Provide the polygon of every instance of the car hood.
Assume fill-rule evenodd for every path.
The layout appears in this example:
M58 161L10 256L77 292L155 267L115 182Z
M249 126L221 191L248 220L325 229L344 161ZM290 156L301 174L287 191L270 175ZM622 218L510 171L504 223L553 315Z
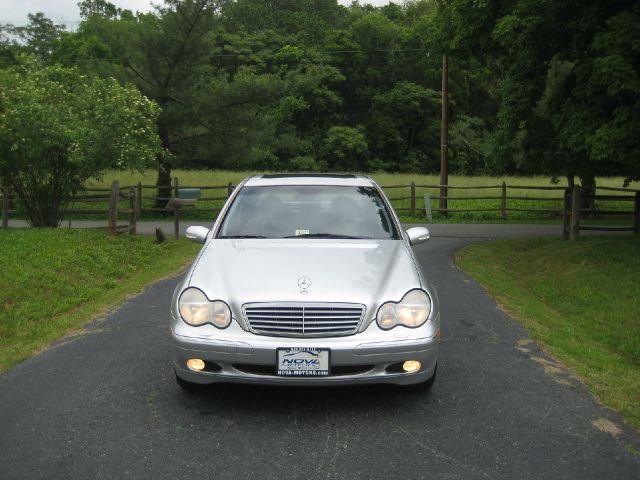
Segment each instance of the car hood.
M344 302L365 304L369 310L388 300L398 301L409 289L421 287L419 275L408 246L402 240L373 240L353 241L316 239L312 240L292 239L214 239L207 244L193 268L189 280L189 285L199 288L212 300L220 299L227 302L237 317L243 304L255 302ZM306 290L298 285L301 277L307 277L310 284Z

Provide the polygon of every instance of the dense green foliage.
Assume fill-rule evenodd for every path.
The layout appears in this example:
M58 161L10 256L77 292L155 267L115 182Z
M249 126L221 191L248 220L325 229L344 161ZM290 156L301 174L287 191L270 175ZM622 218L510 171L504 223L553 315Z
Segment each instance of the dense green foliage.
M634 1L568 0L417 0L376 8L356 2L345 8L333 0L167 0L152 13L134 13L116 7L104 0L80 1L82 21L76 32L68 32L39 14L31 15L28 27L4 27L0 61L6 65L16 62L16 53L25 50L47 62L76 67L86 75L112 76L122 83L132 83L162 107L157 127L164 151L158 155L160 183L167 186L172 167L289 170L353 170L433 173L439 168L440 86L443 53L450 55L451 112L450 171L465 174L543 174L551 176L580 176L587 182L596 175L622 175L631 180L640 178L640 6Z
M36 60L26 59L16 66L0 71L0 177L15 189L33 226L56 226L62 215L61 210L69 196L81 189L87 179L96 176L108 168L145 167L152 162L160 148L155 131L157 107L133 87L122 87L113 79L82 75L76 70L55 65L47 66Z
M640 325L637 320L640 316L640 287L637 280L640 269L640 239L627 236L591 236L572 242L544 238L477 243L464 248L458 255L457 264L481 282L513 316L521 320L535 339L547 346L551 352L577 373L605 404L621 412L634 427L640 427ZM526 347L522 344L513 346L526 353Z
M489 156L494 168L504 171L546 173L554 175L578 175L588 183L596 175L622 174L637 180L640 176L640 164L637 160L640 146L640 3L632 1L569 0L560 2L549 0L484 1L455 0L450 3L455 32L452 44L453 52L473 52L472 56L486 65L493 65L500 74L492 75L492 80L497 80L495 92L499 103Z
M192 260L199 247L185 240L155 245L148 237L124 236L113 237L96 230L36 229L0 230L0 261L3 273L0 277L0 372L23 360L72 330L82 327L92 316L121 302L150 282L174 272Z

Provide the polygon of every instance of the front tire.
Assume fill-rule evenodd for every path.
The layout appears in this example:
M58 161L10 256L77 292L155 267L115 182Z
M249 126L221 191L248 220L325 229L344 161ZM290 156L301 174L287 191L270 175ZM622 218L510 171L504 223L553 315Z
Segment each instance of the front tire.
M205 385L188 381L182 378L174 371L177 384L185 391L190 392L198 391L204 389Z
M405 388L409 391L417 393L425 393L429 391L433 386L435 382L437 370L437 362L436 364L433 375L427 380L423 382L417 384L407 385Z

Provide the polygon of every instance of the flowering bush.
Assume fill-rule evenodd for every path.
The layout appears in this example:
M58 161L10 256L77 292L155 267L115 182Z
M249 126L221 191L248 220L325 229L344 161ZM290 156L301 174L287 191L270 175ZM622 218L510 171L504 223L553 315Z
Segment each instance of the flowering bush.
M107 169L143 169L154 163L162 148L155 127L160 108L132 86L122 86L114 79L103 79L81 75L77 70L58 66L48 66L26 56L20 65L0 72L0 179L14 187L33 227L57 226L68 198L80 189L89 177L98 177Z

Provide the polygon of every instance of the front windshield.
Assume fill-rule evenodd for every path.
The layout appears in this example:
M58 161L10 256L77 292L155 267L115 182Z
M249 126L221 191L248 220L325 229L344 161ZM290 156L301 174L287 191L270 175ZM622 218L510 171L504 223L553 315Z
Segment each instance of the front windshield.
M224 220L217 238L349 238L400 239L395 226L382 198L374 187L336 186L282 185L284 186L245 186L240 190Z

